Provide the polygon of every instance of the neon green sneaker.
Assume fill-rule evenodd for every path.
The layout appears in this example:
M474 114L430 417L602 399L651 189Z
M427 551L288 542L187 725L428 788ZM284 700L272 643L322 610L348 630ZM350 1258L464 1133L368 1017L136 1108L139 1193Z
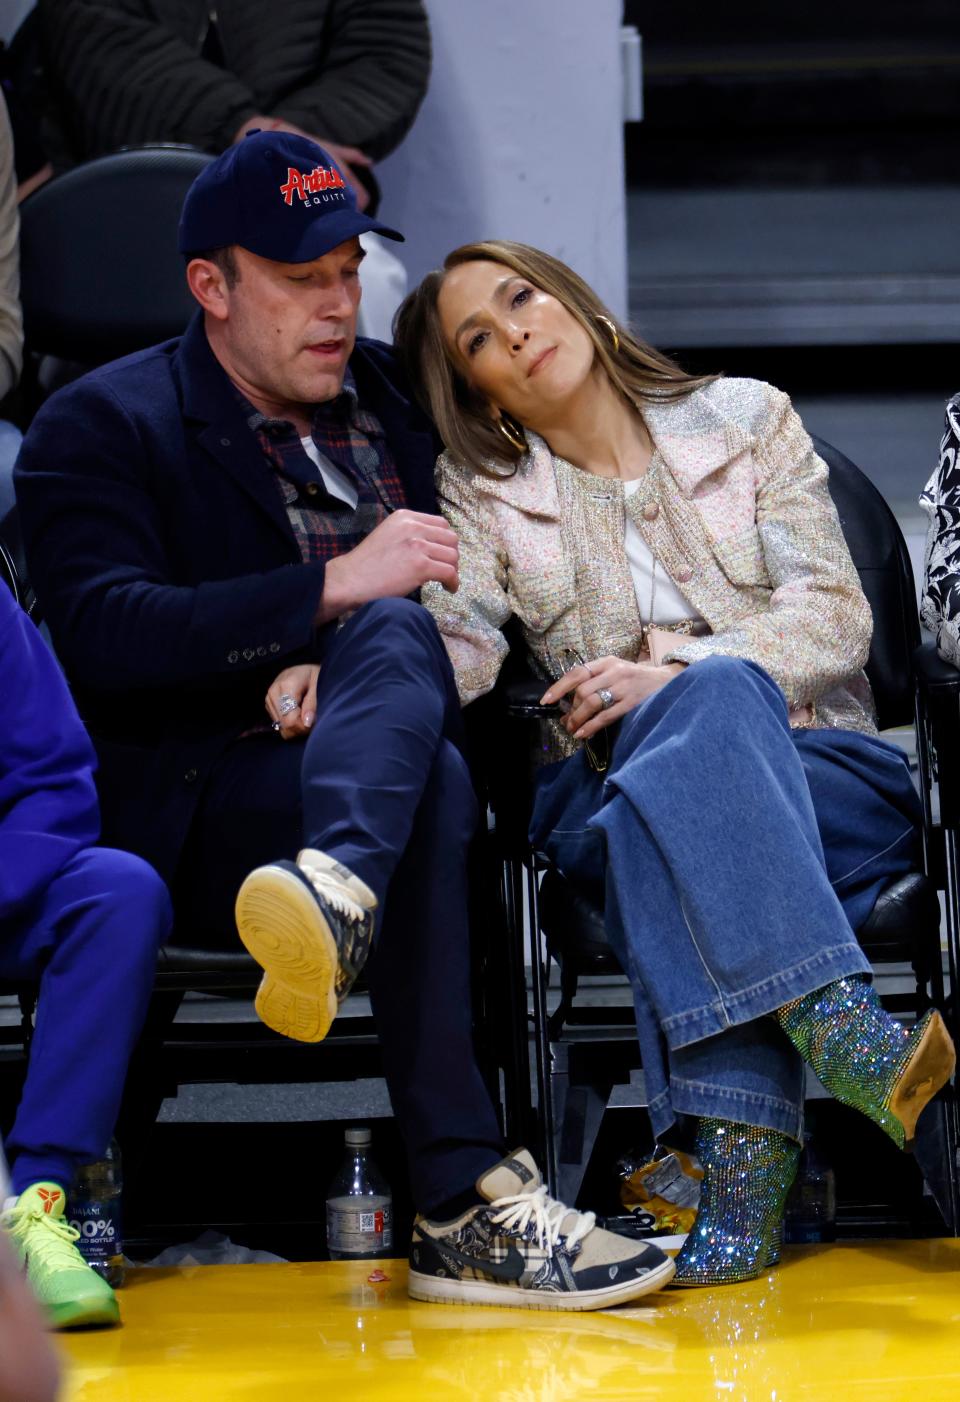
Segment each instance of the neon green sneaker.
M80 1234L63 1219L66 1199L63 1189L55 1182L36 1183L22 1193L0 1219L0 1225L9 1236L25 1269L30 1285L54 1328L118 1324L120 1319L119 1306L113 1290L84 1260L75 1244Z

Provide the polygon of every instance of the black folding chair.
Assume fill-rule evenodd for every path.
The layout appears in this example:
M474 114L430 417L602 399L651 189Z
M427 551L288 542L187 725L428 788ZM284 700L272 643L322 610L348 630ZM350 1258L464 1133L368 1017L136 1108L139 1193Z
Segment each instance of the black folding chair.
M27 422L45 395L85 370L183 333L196 305L185 283L183 260L177 249L178 216L188 187L213 157L191 146L155 145L122 150L76 167L39 187L21 206L20 259L26 357L22 392Z

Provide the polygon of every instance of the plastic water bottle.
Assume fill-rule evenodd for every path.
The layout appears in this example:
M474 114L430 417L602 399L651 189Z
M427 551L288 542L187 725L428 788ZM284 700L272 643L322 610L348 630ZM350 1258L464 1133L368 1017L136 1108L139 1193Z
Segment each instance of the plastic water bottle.
M793 1244L831 1242L836 1239L836 1197L835 1176L833 1170L820 1159L815 1150L809 1135L806 1135L802 1164L788 1199L785 1224L785 1240Z
M370 1160L371 1131L365 1128L345 1130L345 1157L340 1170L330 1187L326 1202L327 1243L330 1260L374 1258L390 1255L392 1250L392 1202L390 1190Z
M68 1198L68 1221L80 1234L77 1246L87 1263L114 1288L121 1286L124 1279L122 1213L122 1169L120 1148L113 1139L100 1160L78 1167Z

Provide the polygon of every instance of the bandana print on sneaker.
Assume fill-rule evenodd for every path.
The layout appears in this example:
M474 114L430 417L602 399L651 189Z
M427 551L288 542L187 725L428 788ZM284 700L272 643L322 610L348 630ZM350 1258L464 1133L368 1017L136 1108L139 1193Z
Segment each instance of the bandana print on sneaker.
M571 1248L564 1243L549 1250L538 1245L535 1225L531 1221L523 1233L507 1232L493 1221L494 1212L482 1208L463 1227L442 1238L432 1238L429 1243L436 1251L450 1275L457 1279L493 1279L543 1291L563 1292L576 1289L572 1268L580 1249L579 1242ZM414 1246L412 1256L416 1265L419 1252L428 1244L424 1241Z
M407 1289L413 1298L436 1303L463 1303L541 1309L600 1309L632 1300L662 1287L674 1274L673 1261L654 1246L629 1240L598 1227L593 1212L580 1212L550 1197L531 1154L521 1147L482 1173L475 1185L478 1197L486 1201L452 1221L433 1221L425 1217L417 1218L412 1235Z
M364 966L370 951L373 931L373 925L370 917L360 921L341 921L338 925L339 962L334 987L338 1002L343 1002Z

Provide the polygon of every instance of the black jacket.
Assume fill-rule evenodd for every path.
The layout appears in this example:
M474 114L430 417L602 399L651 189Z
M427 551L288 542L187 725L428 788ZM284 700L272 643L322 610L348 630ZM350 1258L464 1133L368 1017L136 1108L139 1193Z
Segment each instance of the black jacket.
M323 588L323 562L304 564L272 474L225 374L210 351L199 313L183 337L102 367L56 394L44 405L27 434L17 466L16 483L29 569L57 651L97 750L104 842L142 854L167 878L171 877L205 776L217 756L243 731L265 721L263 695L282 667L313 657L319 648L313 623ZM407 398L390 347L361 340L350 361L360 399L381 421L412 509L434 512L433 468L438 445L430 423Z
M358 146L375 160L388 155L409 129L425 92L430 68L430 36L423 0L218 0L214 7L209 0L39 0L49 108L43 131L45 148L58 168L130 145L159 141L183 142L217 153L227 147L239 125L258 112L281 118L329 140ZM217 12L218 63L203 55L211 12Z

